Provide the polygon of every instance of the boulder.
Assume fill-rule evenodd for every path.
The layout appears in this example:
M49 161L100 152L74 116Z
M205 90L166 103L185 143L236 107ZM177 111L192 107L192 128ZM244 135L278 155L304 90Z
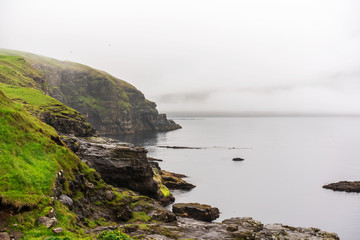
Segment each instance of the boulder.
M239 157L235 157L237 158L234 158L231 160L236 161L244 161L244 159Z
M340 181L340 182L328 184L329 185L324 185L323 188L328 189L335 190L333 191L338 191L353 192L360 193L360 181L348 182L350 181Z
M68 196L63 194L61 196L60 194L59 200L60 202L69 207L69 209L72 209L73 204L73 200Z
M218 218L220 213L218 208L214 208L209 205L196 203L178 203L173 205L173 212L177 215L183 217L187 217L202 221L210 222Z
M237 217L235 218L227 219L222 222L224 224L226 224L230 226L238 226L244 229L249 230L256 232L260 231L263 229L264 225L259 221L255 220L250 217L245 217L239 218L241 217Z
M58 223L56 218L55 217L51 218L44 216L40 217L39 216L38 223L43 225L48 228L54 227L57 223Z

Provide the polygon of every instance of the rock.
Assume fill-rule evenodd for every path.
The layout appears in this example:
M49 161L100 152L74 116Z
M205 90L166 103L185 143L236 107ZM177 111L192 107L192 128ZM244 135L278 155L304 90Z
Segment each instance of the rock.
M51 218L43 216L41 217L39 217L38 222L38 223L43 225L48 228L53 227L58 223L56 218L55 217Z
M218 208L214 208L209 205L202 204L196 203L178 203L173 205L173 211L176 215L184 217L188 217L203 221L210 222L214 220L219 217L219 210Z
M236 161L244 161L244 159L242 158L236 157L238 158L234 158L231 160Z
M234 232L238 230L238 226L235 224L229 224L226 228L227 231Z
M156 209L154 210L147 215L150 216L151 216L153 221L154 220L164 222L172 222L176 221L176 215L174 213L167 210Z
M6 232L0 232L0 240L10 240L10 237L8 233Z
M113 191L107 190L105 192L105 196L107 200L112 201L115 197L115 195Z
M255 232L261 231L263 229L264 225L260 222L249 217L245 217L241 218L240 217L236 217L236 218L227 219L223 220L222 224L227 224L240 226L241 228L254 231Z
M170 189L174 189L189 190L195 187L195 185L189 183L180 178L185 177L187 176L179 174L178 174L162 170L161 172L161 176L163 184Z
M73 204L73 200L68 196L63 194L61 196L60 194L59 200L60 202L69 207L69 209L72 209Z
M117 220L124 221L125 221L129 220L132 216L132 212L129 206L124 204L125 205L118 206L116 210L116 214Z
M63 229L61 228L53 228L52 231L57 234L64 232L63 231Z
M172 196L163 196L159 190L160 188L160 184L154 180L154 175L153 170L147 159L147 150L143 148L134 147L131 145L117 141L113 139L107 138L91 137L93 138L76 138L79 145L79 149L77 153L81 160L100 173L103 180L107 183L117 187L127 188L160 201L170 202Z
M340 182L328 184L329 185L324 185L323 188L328 189L335 190L333 191L338 191L353 192L360 193L360 181L348 182L350 181L340 181Z

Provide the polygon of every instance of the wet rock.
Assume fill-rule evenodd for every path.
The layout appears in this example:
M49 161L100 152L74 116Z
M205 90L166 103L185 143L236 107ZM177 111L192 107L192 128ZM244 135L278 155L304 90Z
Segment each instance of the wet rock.
M335 190L333 191L338 191L353 192L360 193L360 181L348 182L350 181L340 181L340 182L328 184L329 185L324 185L323 188L328 189Z
M10 237L8 233L6 232L0 232L0 240L10 240Z
M244 159L239 157L231 159L234 161L244 161Z
M63 228L53 228L52 231L57 234L62 233L63 232Z
M54 227L54 226L58 223L56 218L52 217L54 218L50 218L48 217L43 216L38 219L38 223L43 225L48 228Z
M188 217L203 221L210 222L214 220L219 217L219 213L220 213L218 208L214 208L209 205L202 204L196 203L178 203L173 205L173 211L176 215L184 217Z
M170 189L174 189L189 190L195 187L196 186L187 182L182 179L182 178L187 176L180 174L178 174L174 173L163 170L161 172L161 176L163 184Z
M68 196L63 194L61 196L60 194L59 200L60 202L69 207L69 209L72 209L73 204L73 200Z

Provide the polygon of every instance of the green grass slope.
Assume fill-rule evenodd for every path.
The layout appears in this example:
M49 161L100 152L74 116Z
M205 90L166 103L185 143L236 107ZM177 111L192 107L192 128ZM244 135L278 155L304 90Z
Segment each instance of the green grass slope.
M55 118L64 119L68 122L71 121L75 121L74 126L77 122L83 125L82 130L89 133L94 131L92 127L79 112L65 105L59 101L43 93L42 89L46 88L47 84L44 81L44 74L35 69L21 57L0 55L0 88L10 98L20 103L29 111L39 118L44 119L44 114L50 114L52 119L47 118L47 120L52 122L51 126L57 127L59 121L54 121ZM72 129L76 132L79 129ZM65 130L56 128L58 130Z
M56 174L60 169L64 169L69 172L73 166L69 166L69 163L79 161L76 156L67 149L56 144L52 139L58 139L56 131L51 127L41 122L37 119L26 112L21 105L14 103L0 90L0 192L0 196L3 202L17 207L37 205L45 196L49 196L55 179Z

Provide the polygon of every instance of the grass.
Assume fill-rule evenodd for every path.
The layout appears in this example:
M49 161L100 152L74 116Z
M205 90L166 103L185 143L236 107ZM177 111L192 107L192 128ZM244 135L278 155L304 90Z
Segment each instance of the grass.
M75 163L80 161L74 154L64 147L56 144L52 139L58 138L56 131L51 127L43 123L25 111L21 106L10 101L1 90L0 93L0 184L0 195L2 201L17 207L36 205L44 196L49 196L55 180L56 173L62 169L68 172L73 168Z
M38 79L39 82L44 78L43 74L39 72L24 60L24 58L16 56L8 56L0 55L0 82L2 82L10 85L14 85L33 88L40 89L42 84L37 82L33 79Z

